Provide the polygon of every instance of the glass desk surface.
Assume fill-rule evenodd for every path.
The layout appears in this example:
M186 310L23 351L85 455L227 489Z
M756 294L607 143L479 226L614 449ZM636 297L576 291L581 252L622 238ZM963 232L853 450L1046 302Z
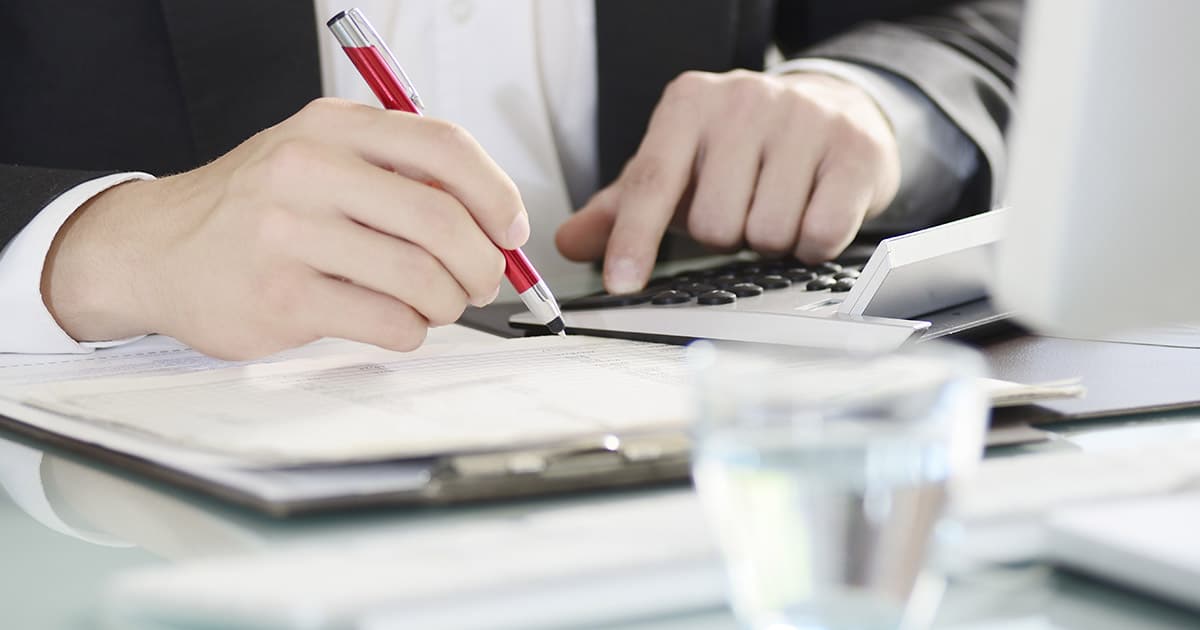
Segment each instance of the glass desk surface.
M488 515L519 515L528 510L585 504L596 499L591 495L453 508L386 509L300 518L292 521L274 520L58 451L0 431L1 441L42 452L39 475L45 482L45 497L75 535L60 534L32 517L3 491L0 500L0 628L19 630L112 628L98 618L104 590L112 578L124 570L219 554L257 552L283 543L352 537L360 533L401 530L407 527L463 523ZM943 629L1019 630L1139 628L1168 629L1200 627L1200 614L1095 581L1035 565L989 569L955 578L942 602L936 626ZM1060 425L1052 430L1057 439L1030 446L993 449L989 457L1019 456L1023 453L1073 447L1071 440L1081 436L1164 441L1183 435L1200 436L1200 412L1179 412L1163 415ZM734 620L722 606L642 620L612 627L642 630L708 630L736 628ZM643 497L658 492L688 492L681 486L623 492L615 496Z

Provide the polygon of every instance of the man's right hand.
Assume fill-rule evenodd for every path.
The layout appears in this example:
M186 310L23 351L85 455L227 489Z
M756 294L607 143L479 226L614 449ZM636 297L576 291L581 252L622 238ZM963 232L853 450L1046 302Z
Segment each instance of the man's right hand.
M467 132L450 123L331 99L318 99L285 121L258 134L220 158L198 169L163 179L122 184L92 199L63 227L52 246L43 275L43 297L65 332L80 341L116 339L151 332L172 336L210 355L231 359L255 358L327 336L357 340L397 350L411 350L422 343L428 327L454 322L469 303L481 306L496 298L505 263L496 245L516 249L529 237L529 221L516 187Z

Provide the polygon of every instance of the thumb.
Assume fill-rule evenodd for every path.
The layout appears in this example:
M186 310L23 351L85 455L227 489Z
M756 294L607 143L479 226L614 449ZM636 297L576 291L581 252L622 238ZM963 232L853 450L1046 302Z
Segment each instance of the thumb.
M599 260L603 255L615 222L618 193L614 186L609 186L596 193L583 207L558 228L555 238L556 246L566 259L578 262Z

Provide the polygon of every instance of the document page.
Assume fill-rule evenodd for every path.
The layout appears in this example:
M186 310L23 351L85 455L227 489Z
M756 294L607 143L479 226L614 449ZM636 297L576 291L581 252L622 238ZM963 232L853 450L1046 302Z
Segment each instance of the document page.
M511 448L626 431L680 427L686 420L685 347L584 337L537 337L492 343L432 346L407 354L375 350L159 376L139 376L76 380L8 388L3 395L34 407L186 447L233 456L251 466L270 467L430 456L467 451Z
M60 354L52 355L0 354L0 386L51 382L90 378L152 374L161 375L200 371L247 364L220 360L205 356L169 337L161 336L150 336L127 345L103 349L91 354ZM344 353L349 349L365 349L371 346L343 340L324 339L308 345L279 353L254 362L260 363Z

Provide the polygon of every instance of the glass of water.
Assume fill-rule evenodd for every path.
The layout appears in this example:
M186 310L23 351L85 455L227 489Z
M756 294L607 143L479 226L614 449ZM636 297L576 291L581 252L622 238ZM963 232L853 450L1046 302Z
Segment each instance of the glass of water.
M838 630L913 629L925 626L937 605L940 581L927 559L953 485L977 464L983 448L988 406L977 379L983 374L982 359L968 348L927 341L905 350L886 354L837 354L696 344L689 351L696 391L693 477L727 564L733 610L743 626L756 630Z

